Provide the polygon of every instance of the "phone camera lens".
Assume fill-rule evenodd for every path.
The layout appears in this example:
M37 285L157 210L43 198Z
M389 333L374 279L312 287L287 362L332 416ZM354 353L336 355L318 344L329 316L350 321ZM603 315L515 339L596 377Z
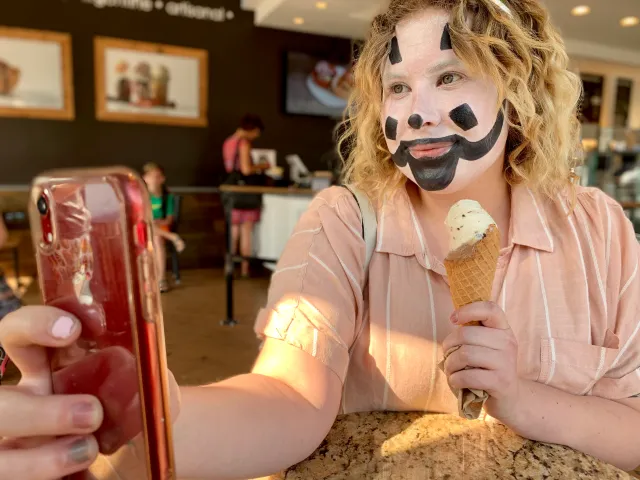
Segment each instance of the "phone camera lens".
M42 216L46 216L48 213L48 204L47 200L43 194L42 196L40 196L37 202L37 208L39 212Z

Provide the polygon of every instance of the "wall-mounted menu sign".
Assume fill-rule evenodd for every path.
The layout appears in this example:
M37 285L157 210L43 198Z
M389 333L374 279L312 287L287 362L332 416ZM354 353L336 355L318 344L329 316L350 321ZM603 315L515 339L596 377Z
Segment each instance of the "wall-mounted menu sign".
M99 9L108 8L114 8L130 10L148 13L154 11L162 12L170 16L188 18L196 20L219 22L223 22L233 20L235 16L234 12L223 7L214 7L195 5L188 1L141 0L80 0L84 3Z

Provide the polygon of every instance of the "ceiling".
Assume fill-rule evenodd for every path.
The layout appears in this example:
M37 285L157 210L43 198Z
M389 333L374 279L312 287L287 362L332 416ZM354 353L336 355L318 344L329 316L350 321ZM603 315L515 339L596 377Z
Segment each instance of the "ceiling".
M318 10L315 5L317 0L242 0L241 4L244 9L255 10L255 24L260 26L334 36L352 38L364 38L370 23L374 16L388 4L389 0L325 0L329 7L325 10ZM304 18L305 22L303 25L295 25L292 20L296 17Z
M634 15L640 17L640 0L543 0L550 12L555 23L560 29L566 41L569 52L575 55L631 64L640 65L640 26L623 28L618 23L622 17ZM364 38L370 23L374 16L385 8L390 0L325 0L328 7L323 11L316 8L316 0L241 0L242 8L255 11L255 24L259 26L318 34L351 38ZM583 17L573 17L570 10L576 5L588 4L591 8L591 14ZM304 18L304 24L298 26L292 21L296 17Z

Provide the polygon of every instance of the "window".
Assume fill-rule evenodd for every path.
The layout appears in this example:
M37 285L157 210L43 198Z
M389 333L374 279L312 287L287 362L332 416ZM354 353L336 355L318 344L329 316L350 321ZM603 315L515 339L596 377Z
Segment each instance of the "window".
M582 106L580 119L582 123L594 123L598 124L600 120L603 93L604 77L596 75L586 74L582 74L581 76L584 91L581 103Z
M617 88L615 108L614 126L626 128L629 116L630 104L633 85L633 81L628 79L619 78L617 82Z

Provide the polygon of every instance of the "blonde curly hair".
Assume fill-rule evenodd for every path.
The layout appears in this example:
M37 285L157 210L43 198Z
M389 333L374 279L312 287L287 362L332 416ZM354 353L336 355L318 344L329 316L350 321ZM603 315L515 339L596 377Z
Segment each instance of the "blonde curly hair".
M503 0L513 14L508 15L491 0L392 0L387 12L376 17L355 69L355 88L350 98L339 142L339 150L349 152L345 161L344 180L369 194L375 202L387 192L405 184L406 178L393 163L380 122L383 92L382 75L390 50L390 44L397 24L408 17L429 7L436 7L450 12L450 34L456 55L475 73L485 75L498 86L499 106L506 99L509 104L508 113L509 133L507 143L504 173L508 182L513 185L522 183L551 197L571 184L572 170L581 159L580 126L577 113L583 87L578 76L568 70L569 60L559 33L550 22L548 11L536 0Z

